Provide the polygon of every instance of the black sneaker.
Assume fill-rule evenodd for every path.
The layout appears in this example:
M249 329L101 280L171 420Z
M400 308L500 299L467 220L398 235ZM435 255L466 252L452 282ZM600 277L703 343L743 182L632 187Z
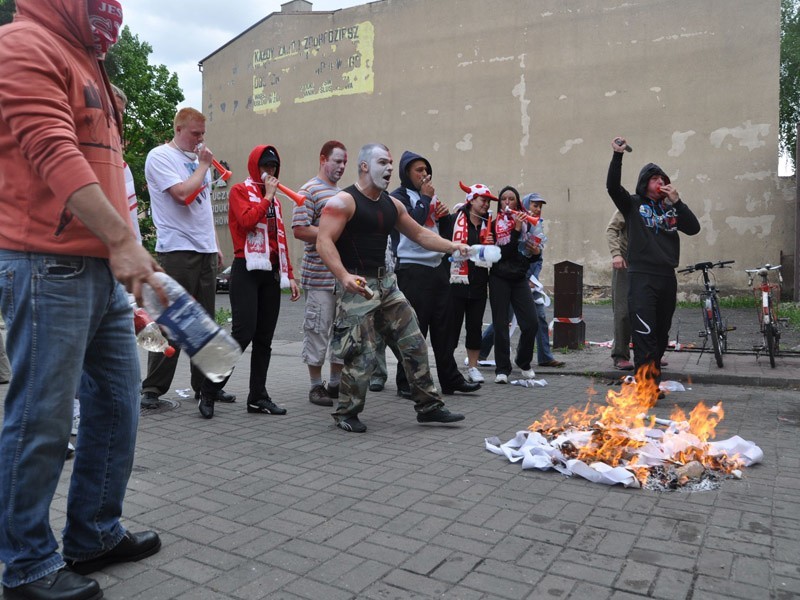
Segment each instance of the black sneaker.
M198 409L200 413L204 418L209 419L213 418L214 414L214 399L212 396L206 395L201 392L198 402Z
M384 387L384 383L376 381L369 384L369 388L368 386L369 391L374 392L379 392L383 391Z
M418 412L417 415L417 421L420 423L428 423L432 422L441 423L451 423L464 420L464 415L456 413L452 413L448 410L444 408L438 408L424 413Z
M334 400L339 398L340 385L338 384L334 385L328 384L326 390L329 397Z
M140 399L140 404L141 408L146 409L153 409L159 407L159 399L158 395L154 392L143 392Z
M255 401L248 400L247 407L247 413L257 413L277 415L285 415L288 411L284 408L280 407L267 398L260 398Z
M360 433L366 432L367 428L359 419L358 416L350 416L342 419L337 422L336 426L345 431L351 432Z

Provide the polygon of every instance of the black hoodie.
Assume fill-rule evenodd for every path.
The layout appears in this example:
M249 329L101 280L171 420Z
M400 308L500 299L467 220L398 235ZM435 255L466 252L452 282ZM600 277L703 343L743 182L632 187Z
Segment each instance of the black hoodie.
M626 219L628 234L628 272L633 273L642 273L674 277L674 269L678 266L680 257L680 244L678 231L692 236L700 232L700 224L691 210L680 199L672 205L661 200L652 200L646 196L648 183L652 176L661 175L668 184L670 179L662 169L653 163L648 163L641 169L637 183L635 195L630 195L621 184L622 153L615 152L609 167L607 178L607 190L614 203Z
M422 194L414 185L408 173L409 166L415 161L420 160L424 162L431 177L432 169L430 162L425 158L411 151L404 151L399 162L400 186L389 194L400 201L406 208L410 216L419 224L424 227L430 214L430 206L433 198ZM437 253L425 249L411 241L409 245L413 254L419 253L419 259L412 258L409 262L417 262L424 264L431 261L431 257ZM399 233L395 230L392 235L393 252L396 256L399 239ZM419 200L412 205L412 201L408 193L409 189L419 193ZM441 221L448 221L447 225L451 225L450 220L454 221L453 215L449 215L439 222L440 226L445 224ZM438 226L435 232L439 232Z
M400 187L396 188L390 195L395 198L401 201L407 209L409 213L416 222L424 226L427 219L432 198L421 194L416 206L412 206L411 200L407 192L407 188L414 190L419 192L413 184L408 173L408 168L412 162L419 160L423 161L427 168L429 176L432 176L432 167L428 160L421 156L411 151L404 151L399 163Z

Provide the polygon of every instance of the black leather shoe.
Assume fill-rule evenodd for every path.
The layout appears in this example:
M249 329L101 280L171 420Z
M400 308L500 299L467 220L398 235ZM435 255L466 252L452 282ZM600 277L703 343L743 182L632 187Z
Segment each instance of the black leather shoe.
M160 550L161 542L157 533L152 530L138 533L127 532L120 542L113 548L107 552L95 558L83 561L66 561L68 567L76 573L83 575L97 571L113 564L127 562L136 562L152 555Z
M143 392L140 399L140 404L141 408L146 409L153 409L159 407L159 398L157 393L151 392Z
M98 600L103 598L103 593L97 581L83 576L62 567L62 569L52 573L30 583L12 588L3 587L3 598L17 600Z
M464 380L461 383L453 388L442 389L442 393L446 395L451 395L455 392L470 393L478 391L481 387L481 383L471 382Z
M397 393L397 395L403 398L407 399L411 399L412 397L412 393L410 389L402 388L398 388Z
M431 411L421 413L417 413L417 421L420 423L452 423L464 420L464 415L450 412L445 408L438 408Z
M201 392L198 402L198 409L200 413L204 418L209 419L213 418L214 414L214 404L215 402L214 397L205 394Z
M236 395L229 393L224 390L219 390L215 399L216 402L228 403L232 403L236 402Z
M384 384L379 382L374 382L369 384L369 391L375 392L379 392L383 390L384 388Z
M236 403L236 395L228 393L223 390L219 390L214 398L215 402L230 403ZM195 400L199 400L201 396L200 391L195 391Z

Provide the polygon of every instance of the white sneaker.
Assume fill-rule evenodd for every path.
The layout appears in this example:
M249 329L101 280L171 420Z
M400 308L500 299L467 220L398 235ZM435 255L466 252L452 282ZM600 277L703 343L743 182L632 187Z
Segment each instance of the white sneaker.
M496 374L495 381L493 381L497 384L507 384L508 382L508 376L505 374Z
M470 367L467 371L467 379L472 382L477 383L484 383L485 379L477 368L478 367Z
M464 361L464 365L467 366L469 366L469 358L467 357L465 357Z
M533 369L531 368L532 369L525 370L521 370L522 377L525 379L531 379L535 378L535 373Z

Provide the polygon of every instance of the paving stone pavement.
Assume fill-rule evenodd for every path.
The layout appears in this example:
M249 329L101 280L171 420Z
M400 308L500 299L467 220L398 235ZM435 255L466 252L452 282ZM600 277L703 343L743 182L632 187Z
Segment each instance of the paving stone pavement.
M159 409L142 414L134 470L125 504L125 525L133 530L156 529L165 543L159 554L137 563L113 566L95 574L109 599L428 599L652 599L800 599L800 370L800 357L782 357L776 370L750 356L727 356L722 378L711 357L687 352L670 354L667 376L683 379L690 389L668 395L653 411L666 418L675 404L688 412L699 401L724 403L725 418L717 429L720 439L736 434L756 442L764 451L763 464L746 469L742 480L725 480L717 491L660 493L600 485L550 472L526 471L483 448L486 436L508 440L548 409L583 405L589 397L601 399L618 373L609 370L608 349L594 347L564 355L566 368L536 370L549 385L531 389L491 383L491 369L483 369L488 382L478 394L445 397L449 408L467 415L462 425L442 426L417 425L411 403L396 396L393 382L382 392L369 394L363 418L368 433L356 435L336 429L327 409L308 403L307 371L298 358L300 343L292 339L275 341L268 385L272 399L288 408L287 416L248 415L244 406L249 361L245 355L226 389L240 396L236 404L218 404L213 420L201 419L193 399L173 390ZM68 461L51 515L57 532L62 527L70 466ZM188 362L182 357L173 386L188 387Z

